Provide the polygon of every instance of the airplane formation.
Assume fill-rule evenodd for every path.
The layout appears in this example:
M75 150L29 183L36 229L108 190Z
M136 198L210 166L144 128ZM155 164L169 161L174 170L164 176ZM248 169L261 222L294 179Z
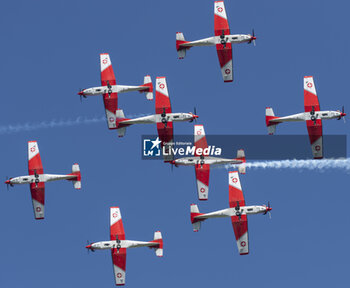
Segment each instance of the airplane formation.
M225 158L212 156L204 152L209 149L203 125L194 125L194 155L176 158L173 152L174 144L174 122L190 122L197 121L198 116L195 108L193 112L173 112L170 100L166 77L156 77L155 86L155 113L147 116L132 118L126 118L124 110L119 107L118 96L122 93L137 91L146 95L146 99L152 101L154 89L150 75L145 75L143 84L136 86L121 85L117 84L110 57L106 52L100 55L101 86L83 89L78 92L80 99L92 96L102 95L108 129L117 131L119 137L125 137L127 127L138 124L156 124L159 144L166 153L163 157L164 162L176 167L183 166L194 166L195 172L198 200L208 200L210 167L214 165L235 165L239 171L232 171L228 172L229 192L229 208L207 213L200 213L198 206L194 203L190 207L190 217L194 232L199 232L202 222L210 218L232 217L231 219L239 254L244 255L249 253L248 231L247 216L254 214L269 214L272 209L269 205L246 205L239 174L246 174L246 157L243 149L237 150L235 158ZM180 59L184 58L188 49L197 46L216 46L221 72L224 82L233 82L232 44L249 43L255 43L256 37L253 29L252 34L231 34L224 2L215 0L214 7L214 36L196 41L186 41L182 32L176 33L176 50ZM269 134L275 134L277 125L284 122L306 121L310 141L312 154L315 159L322 159L324 155L322 128L322 120L345 118L344 106L341 111L321 111L317 95L313 76L304 76L304 102L305 112L282 117L276 117L271 107L266 108L266 124ZM154 249L156 256L163 257L163 239L160 231L155 231L153 241L142 241L126 240L121 214L119 207L114 206L110 208L110 235L109 240L90 243L86 246L87 250L93 252L97 250L111 250L115 285L125 285L126 277L126 252L128 248L148 247ZM29 175L10 178L5 181L7 187L19 184L29 184L31 193L35 220L44 219L45 197L45 183L60 180L67 180L72 182L75 189L81 189L81 174L79 164L73 164L71 173L61 175L44 173L37 141L28 141L28 165Z

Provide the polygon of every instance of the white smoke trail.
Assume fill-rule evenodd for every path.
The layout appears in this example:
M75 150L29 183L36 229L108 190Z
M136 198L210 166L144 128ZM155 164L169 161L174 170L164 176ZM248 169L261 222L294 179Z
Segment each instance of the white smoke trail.
M101 117L88 118L84 117L77 117L76 119L60 120L56 120L54 119L50 121L44 121L36 123L14 124L5 125L0 127L0 135L7 134L11 134L15 133L26 132L35 130L51 128L60 127L67 127L85 124L99 123L100 122L105 121L105 116Z
M245 164L247 169L296 169L303 170L301 169L312 170L317 170L320 172L330 169L338 169L342 170L347 173L350 173L350 157L345 159L334 159L312 160L295 160L297 159L292 160L260 161L248 162ZM237 168L237 165L225 165L225 169Z
M106 121L106 115L90 118L80 116L75 119L59 120L54 119L49 121L44 121L36 123L14 124L0 126L0 135L18 133L22 132L26 132L43 129L62 127L69 127L73 126L91 124L98 123ZM130 115L129 118L133 118L145 116L149 114L138 114L136 115Z

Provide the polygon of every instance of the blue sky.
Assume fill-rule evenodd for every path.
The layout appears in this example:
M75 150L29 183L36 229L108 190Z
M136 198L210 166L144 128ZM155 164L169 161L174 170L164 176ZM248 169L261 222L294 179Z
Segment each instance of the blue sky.
M192 233L189 210L190 203L197 203L201 211L208 212L228 207L228 178L226 169L213 169L211 174L209 201L198 204L193 166L173 169L158 161L142 161L140 153L141 135L156 133L156 127L151 125L130 127L122 140L115 131L108 131L104 120L96 123L2 134L0 177L27 175L27 140L38 140L45 173L68 173L74 161L81 165L83 190L77 191L67 182L47 183L46 188L46 220L34 221L29 186L17 186L7 191L4 183L2 190L0 282L0 287L114 287L110 251L86 254L86 241L108 240L109 234L109 206L120 205L127 239L134 240L151 240L155 230L161 230L164 238L164 257L159 259L147 248L132 249L127 252L127 287L148 286L157 287L247 285L265 287L279 287L312 286L316 287L343 286L347 278L350 234L347 228L350 196L347 191L349 175L341 170L249 170L241 179L247 204L265 204L269 199L273 208L271 220L261 215L250 216L249 220L250 256L238 256L230 219L211 219L205 222L200 233ZM74 120L78 117L99 118L104 114L102 97L91 97L80 103L77 90L100 84L99 53L110 53L118 84L133 85L141 83L144 75L166 76L174 112L190 112L195 105L207 134L266 134L264 111L266 106L272 106L277 116L303 112L303 75L313 75L322 109L338 110L344 104L346 112L350 106L348 94L349 40L345 35L349 26L348 10L350 5L344 1L225 1L231 33L250 33L254 27L257 38L257 46L242 44L233 47L235 83L223 83L214 47L196 47L190 50L184 60L178 60L175 48L175 32L182 31L188 41L213 36L213 1L90 1L2 1L1 6L0 32L2 36L0 73L2 86L1 128L55 120ZM146 101L144 95L136 92L120 95L119 105L127 116L154 112L154 102ZM348 123L333 120L324 122L324 134L348 134ZM305 123L280 124L277 134L307 134ZM176 122L174 132L178 134L193 134L193 124Z

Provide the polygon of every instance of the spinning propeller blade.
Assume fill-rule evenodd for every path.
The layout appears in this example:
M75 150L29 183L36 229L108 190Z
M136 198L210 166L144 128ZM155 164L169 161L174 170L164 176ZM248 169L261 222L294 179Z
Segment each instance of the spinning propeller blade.
M248 44L251 44L253 41L254 46L256 46L255 40L256 40L254 29L252 29L251 39L248 41Z
M270 212L272 209L270 205L270 203L268 200L268 204L266 206L266 211L262 214L266 215L268 212L269 215L270 220L271 218L271 212Z
M191 114L194 116L196 116L196 117L192 117L194 118L188 122L193 122L193 120L196 122L197 122L197 117L196 108L195 106L194 108L194 112Z
M82 97L86 98L86 96L83 91L85 90L81 88L78 93L78 94L80 97L80 101L82 104Z

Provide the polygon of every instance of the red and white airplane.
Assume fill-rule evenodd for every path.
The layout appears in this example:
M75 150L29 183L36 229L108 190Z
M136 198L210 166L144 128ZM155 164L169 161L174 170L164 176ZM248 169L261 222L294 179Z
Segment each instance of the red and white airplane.
M156 88L155 111L156 114L132 119L125 118L123 110L117 110L116 113L117 118L116 121L116 126L119 137L123 137L126 131L126 127L136 124L157 124L157 128L160 141L162 146L167 144L167 149L172 146L168 143L173 143L173 122L182 122L187 121L191 122L199 117L195 113L174 113L172 112L168 89L165 77L156 77Z
M233 228L235 235L239 253L242 255L245 255L249 253L248 231L247 219L247 215L263 213L262 214L270 213L272 209L269 204L267 206L263 205L257 206L246 206L240 182L239 176L237 171L230 171L229 174L229 202L230 208L225 209L209 213L204 214L199 212L198 206L194 204L191 205L191 222L193 226L193 231L198 232L201 226L201 222L209 218L214 218L231 217Z
M125 285L126 263L126 249L128 248L147 247L155 249L156 256L161 257L163 256L163 241L162 236L160 231L156 231L154 234L154 240L146 242L142 241L125 240L125 234L121 214L119 207L110 207L110 241L104 241L92 243L86 246L86 248L92 251L97 250L101 250L110 249L112 253L112 257L114 272L114 276L116 285Z
M60 180L64 180L73 181L73 185L75 189L81 189L81 175L79 166L77 163L73 164L72 169L72 173L64 175L50 174L44 174L40 155L38 145L36 141L28 141L28 165L29 175L11 178L5 181L6 184L12 186L18 184L30 184L31 193L35 219L44 219L45 190L45 182L48 182Z
M314 159L323 159L323 149L322 126L322 119L326 120L331 119L337 119L339 120L347 114L344 111L344 105L341 111L321 111L315 87L314 81L312 76L304 76L304 102L305 112L283 117L276 117L271 107L266 107L266 124L268 129L268 133L271 135L275 134L277 124L284 122L295 122L306 121L311 146Z
M110 129L116 129L116 116L115 114L118 109L118 93L123 93L127 92L136 91L145 92L147 100L153 100L153 86L150 75L144 76L144 84L139 86L134 86L116 85L116 78L114 74L109 54L104 53L100 55L101 79L101 86L81 90L78 94L79 95L85 98L89 96L103 95L106 117L109 130Z
M172 164L176 167L181 165L186 166L195 166L195 170L197 187L198 199L201 200L208 200L209 185L210 165L235 164L240 164L239 169L240 173L245 174L245 167L244 163L246 162L244 150L243 149L237 150L237 158L230 159L204 155L209 153L208 146L203 125L194 125L194 133L195 155L194 157L185 157L176 159L170 162Z
M223 1L215 1L214 6L214 30L215 36L199 40L193 41L186 41L182 32L176 32L176 47L178 54L179 59L183 59L186 54L186 50L192 47L197 46L216 46L218 56L220 64L222 75L225 82L233 82L233 73L232 50L232 44L247 43L255 43L256 38L253 31L252 35L248 34L231 34L227 18L225 7Z

